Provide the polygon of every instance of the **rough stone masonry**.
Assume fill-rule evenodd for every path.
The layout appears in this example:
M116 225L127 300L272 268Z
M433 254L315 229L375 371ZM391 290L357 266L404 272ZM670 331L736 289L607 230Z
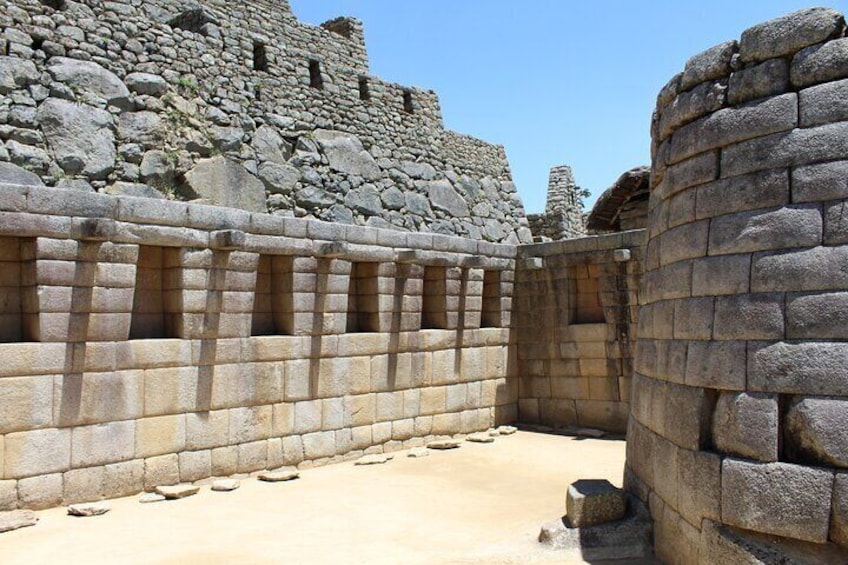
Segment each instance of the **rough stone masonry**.
M316 27L298 23L285 0L240 2L156 0L152 2L3 0L0 11L0 180L109 194L201 202L258 212L368 226L460 236L495 242L529 242L531 237L503 148L445 130L435 92L387 83L369 74L362 24L344 17Z

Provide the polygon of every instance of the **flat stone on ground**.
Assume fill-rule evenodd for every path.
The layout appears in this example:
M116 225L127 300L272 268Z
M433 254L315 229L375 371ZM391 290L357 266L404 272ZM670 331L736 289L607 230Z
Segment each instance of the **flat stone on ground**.
M213 481L211 486L211 490L218 492L228 492L236 490L240 487L240 482L236 479L218 479Z
M436 440L428 443L426 447L430 449L441 450L446 450L460 448L462 441L458 440L449 439L447 440Z
M153 503L158 502L165 501L166 497L160 494L153 492L155 493L143 493L139 498L139 502L143 504Z
M469 435L466 439L467 442L476 443L492 443L496 440L488 433L477 433Z
M591 428L580 428L576 430L576 435L581 437L600 438L604 437L607 433L602 430Z
M429 456L429 450L425 447L419 447L411 449L407 452L407 457L412 458L420 458Z
M502 436L511 435L515 434L517 432L517 428L513 426L504 425L498 427L496 431Z
M575 527L584 527L617 521L624 517L626 510L626 500L624 492L612 485L609 481L605 480L580 480L571 484L567 490L566 505L567 516L571 525Z
M182 484L183 485L165 486L160 486L156 488L156 492L166 498L171 500L176 499L180 499L195 495L199 492L200 487L196 485Z
M9 512L0 512L0 533L2 533L26 527L33 526L38 522L38 518L34 511L27 510L17 510Z
M94 503L83 503L70 505L67 509L68 515L80 517L88 517L99 516L105 514L111 510L111 506L106 502L98 502Z
M265 471L256 476L259 480L267 482L281 482L290 481L299 478L300 474L296 469L280 469L272 471Z
M359 466L366 466L384 464L393 459L393 455L383 454L372 454L370 455L366 455L360 458L354 462L354 465Z

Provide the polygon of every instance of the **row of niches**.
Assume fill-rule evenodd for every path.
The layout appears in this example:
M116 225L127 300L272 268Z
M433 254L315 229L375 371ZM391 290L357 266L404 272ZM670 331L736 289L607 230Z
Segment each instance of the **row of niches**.
M225 261L210 268L190 268L183 266L180 248L139 246L136 264L105 264L35 259L33 238L0 238L0 342L83 340L90 336L88 315L113 318L110 337L98 332L95 340L154 339L197 337L218 337L218 323L223 337L279 335L312 335L369 332L393 333L432 329L458 330L508 326L508 306L504 308L502 271L407 264L361 262L278 255L253 255L259 260L253 272L228 269ZM64 283L53 282L54 277L64 278Z

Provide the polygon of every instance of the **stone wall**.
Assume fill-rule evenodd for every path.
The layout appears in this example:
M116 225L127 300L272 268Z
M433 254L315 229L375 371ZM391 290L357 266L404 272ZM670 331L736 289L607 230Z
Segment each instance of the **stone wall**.
M34 508L131 494L160 485L290 465L308 466L423 444L427 438L481 430L516 419L517 388L510 335L515 247L439 235L410 233L289 218L202 205L38 187L0 185L0 433L0 509Z
M184 200L357 225L453 235L509 243L529 242L531 237L503 148L445 130L437 95L431 91L389 83L370 75L361 22L343 17L317 27L298 23L286 2L252 1L247 2L155 0L149 2L88 0L53 3L34 0L0 1L0 165L0 181L21 182L21 177L55 187L138 196Z
M520 383L519 416L520 422L541 424L560 428L589 427L624 433L629 413L632 366L632 344L635 340L636 316L643 258L644 230L519 247L514 317Z
M586 230L581 189L575 183L572 170L569 166L562 165L552 168L550 172L545 213L527 216L531 231L536 241L555 241L578 238L586 235Z
M750 28L736 41L726 42L692 57L659 94L653 125L653 171L643 304L640 308L626 474L627 488L651 506L658 557L670 563L846 562L848 511L848 434L848 380L846 339L846 178L848 174L848 48L843 15L828 9L809 9Z

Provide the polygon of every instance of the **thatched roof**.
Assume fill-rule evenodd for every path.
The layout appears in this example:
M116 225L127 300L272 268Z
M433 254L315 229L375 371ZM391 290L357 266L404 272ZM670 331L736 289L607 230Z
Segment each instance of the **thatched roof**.
M650 167L642 166L630 170L621 175L616 182L599 197L587 220L587 230L592 231L618 231L620 223L619 215L627 203L634 200L644 199L648 197L649 189Z

